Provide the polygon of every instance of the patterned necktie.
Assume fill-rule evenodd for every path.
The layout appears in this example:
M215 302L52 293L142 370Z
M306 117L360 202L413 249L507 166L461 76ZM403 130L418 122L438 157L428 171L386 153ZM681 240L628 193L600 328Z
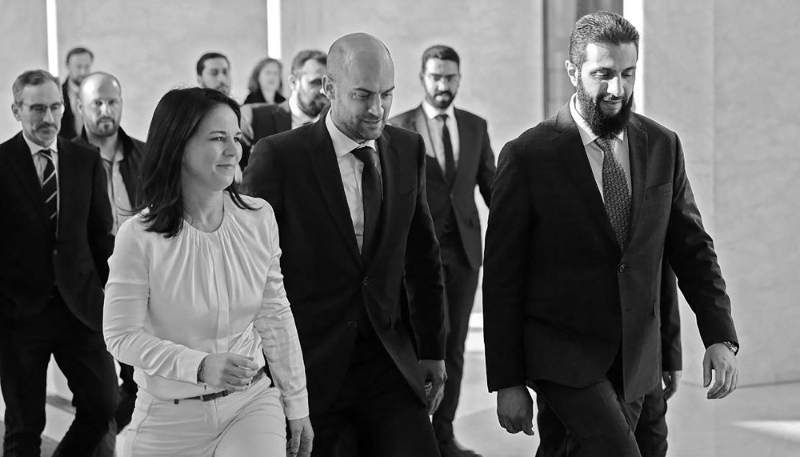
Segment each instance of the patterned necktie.
M46 165L44 169L41 182L43 195L45 200L46 213L51 226L51 230L54 235L57 235L58 219L58 188L57 177L51 149L44 149L38 152L46 159Z
M446 123L448 116L447 114L441 114L436 117L442 120L442 137L445 161L445 177L448 184L452 184L455 174L455 165L453 149L449 130Z
M370 147L360 147L350 152L364 164L362 175L362 196L364 215L364 225L361 254L365 262L371 258L378 233L378 223L380 218L381 206L381 187L380 180L374 157L375 150Z
M631 197L623 167L613 152L613 138L599 138L595 141L603 152L603 159L602 172L604 204L611 224L616 236L619 245L622 249L628 236L631 205Z

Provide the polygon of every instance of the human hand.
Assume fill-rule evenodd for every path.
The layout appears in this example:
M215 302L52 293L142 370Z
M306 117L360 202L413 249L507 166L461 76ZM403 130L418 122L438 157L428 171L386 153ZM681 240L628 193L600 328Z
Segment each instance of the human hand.
M497 414L500 425L510 433L515 434L521 431L530 436L534 435L533 426L533 404L531 396L526 386L521 385L498 390L497 399Z
M738 382L738 366L736 357L732 351L723 343L716 343L707 348L703 361L703 375L704 387L708 387L712 379L712 369L714 372L714 384L707 393L707 399L720 399L725 397L731 393L736 389Z
M314 435L309 416L300 419L288 420L290 433L290 438L287 442L287 456L310 457L312 449Z
M442 389L447 377L444 360L420 360L419 364L425 375L425 382L433 384L430 389L426 388L426 392L428 407L428 414L431 415L438 407L441 397L437 401L437 397Z
M662 377L664 384L664 396L665 400L668 400L677 392L679 383L682 376L682 371L678 370L679 371L665 371L662 373Z
M216 354L210 354L205 357L204 364L201 374L201 381L214 388L221 389L226 389L234 391L242 391L247 388L256 374L259 367L251 358L231 353L220 353Z

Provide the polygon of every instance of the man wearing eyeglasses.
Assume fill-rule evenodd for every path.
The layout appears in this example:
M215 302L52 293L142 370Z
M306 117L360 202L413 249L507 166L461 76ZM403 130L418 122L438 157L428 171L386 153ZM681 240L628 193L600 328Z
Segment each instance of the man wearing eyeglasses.
M0 146L0 212L4 215L0 228L0 373L0 385L6 406L3 456L40 456L41 434L45 425L45 405L48 364L52 355L68 381L76 410L75 419L55 451L54 456L91 455L107 432L116 408L117 387L113 361L105 346L101 331L103 287L108 271L106 262L113 246L111 213L100 155L94 151L58 138L64 106L58 80L44 70L23 72L14 82L12 111L23 130Z

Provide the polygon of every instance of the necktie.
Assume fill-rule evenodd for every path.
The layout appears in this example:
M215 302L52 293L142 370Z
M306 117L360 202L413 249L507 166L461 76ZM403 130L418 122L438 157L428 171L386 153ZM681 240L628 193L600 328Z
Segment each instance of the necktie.
M442 120L442 137L445 161L445 177L448 184L452 184L455 174L455 165L453 149L449 130L446 123L448 116L447 114L441 114L436 117Z
M615 233L619 246L623 247L628 235L631 204L631 199L624 170L621 164L613 153L613 138L598 138L596 142L603 152L602 174L604 203L610 222Z
M373 155L375 151L370 147L360 147L350 152L359 160L364 164L362 175L362 196L364 215L364 226L361 252L363 261L370 260L377 236L381 209L381 185L375 160Z
M43 172L41 186L42 184L42 191L45 201L46 212L51 228L52 234L57 235L58 219L58 188L57 177L51 149L44 149L38 152L46 159L46 165Z

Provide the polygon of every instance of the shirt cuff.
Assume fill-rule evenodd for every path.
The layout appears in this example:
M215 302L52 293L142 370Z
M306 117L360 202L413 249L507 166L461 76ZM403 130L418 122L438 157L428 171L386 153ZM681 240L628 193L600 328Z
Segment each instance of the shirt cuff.
M187 382L198 385L204 385L197 382L198 369L202 360L209 354L205 352L189 349L182 357L182 362L180 372L181 380Z
M292 397L282 397L285 415L288 420L294 420L303 418L309 416L308 396L307 391L303 391L303 392Z

